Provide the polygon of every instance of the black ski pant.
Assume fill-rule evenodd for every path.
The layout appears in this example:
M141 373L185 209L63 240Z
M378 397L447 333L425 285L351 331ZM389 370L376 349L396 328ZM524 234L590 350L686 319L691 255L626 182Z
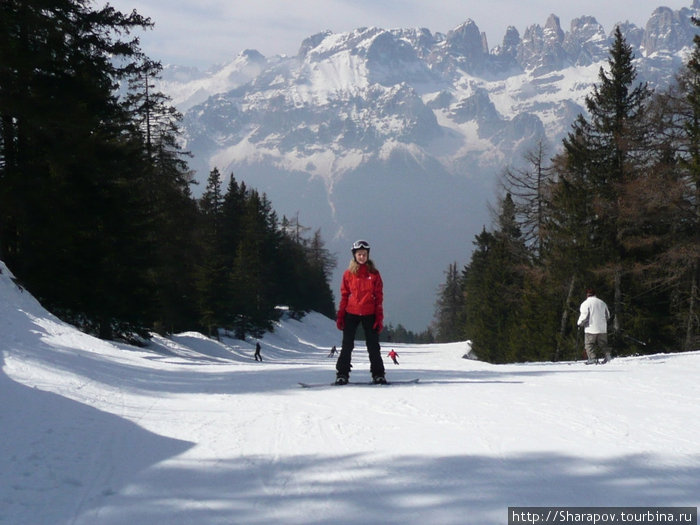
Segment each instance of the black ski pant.
M375 321L375 315L360 316L348 313L346 313L342 344L341 350L336 365L336 370L338 375L349 377L351 366L351 358L354 347L355 336L358 326L362 324L365 334L367 350L369 355L370 363L370 370L373 377L385 375L385 371L379 342L379 334L372 328Z

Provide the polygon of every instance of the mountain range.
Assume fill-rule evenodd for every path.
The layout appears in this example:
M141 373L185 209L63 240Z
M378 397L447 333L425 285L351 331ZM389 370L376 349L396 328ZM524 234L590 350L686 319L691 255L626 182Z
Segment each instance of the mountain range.
M364 238L373 246L371 254L384 278L386 321L415 331L424 330L432 319L436 294L450 262L468 263L474 236L491 223L487 204L497 202L499 175L505 168L523 166L525 155L539 143L547 143L549 154L555 154L577 114L585 113L584 101L607 63L614 27L607 31L591 15L573 19L567 32L561 28L559 18L552 13L543 25L528 26L522 34L511 25L500 44L491 48L475 22L469 19L444 35L424 28L396 29L365 27L344 33L322 32L304 39L296 56L266 57L254 50L244 50L230 62L206 71L170 65L164 69L160 87L183 114L184 148L193 154L190 164L199 182L195 195L203 191L209 171L216 166L225 177L224 188L230 175L267 195L276 211L322 233L328 247L340 259L331 285L337 291L353 239ZM682 9L656 8L643 28L627 23L617 24L634 53L639 80L658 90L669 85L691 49L698 29L690 19L700 10L700 0L694 0L691 6Z

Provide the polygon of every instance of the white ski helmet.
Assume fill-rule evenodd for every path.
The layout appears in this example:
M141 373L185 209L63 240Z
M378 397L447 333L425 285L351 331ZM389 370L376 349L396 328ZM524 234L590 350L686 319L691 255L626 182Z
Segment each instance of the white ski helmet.
M351 251L353 255L354 255L357 250L364 249L368 251L369 253L370 247L370 246L368 242L364 240L358 240L353 243Z

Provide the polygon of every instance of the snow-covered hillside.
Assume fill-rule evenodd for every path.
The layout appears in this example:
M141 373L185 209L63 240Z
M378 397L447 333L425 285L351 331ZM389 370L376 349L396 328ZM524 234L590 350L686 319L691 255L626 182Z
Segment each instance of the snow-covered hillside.
M286 320L262 340L263 363L252 361L254 341L213 341L193 332L154 340L147 349L97 340L58 320L14 284L7 268L0 262L0 522L13 525L308 524L506 524L508 506L697 506L700 502L700 424L697 402L700 397L700 352L619 359L605 366L585 366L582 362L546 363L495 366L462 358L466 344L392 346L400 353L398 367L386 359L389 379L421 378L416 385L299 388L298 381L331 382L335 371L328 349L340 339L332 321L312 313L301 322ZM367 354L360 348L355 352L353 380L368 378Z

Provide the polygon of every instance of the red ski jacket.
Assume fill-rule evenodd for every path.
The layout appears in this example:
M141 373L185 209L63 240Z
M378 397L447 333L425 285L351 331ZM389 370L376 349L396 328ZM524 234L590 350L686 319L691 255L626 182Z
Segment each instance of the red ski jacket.
M361 316L374 314L377 321L383 322L383 283L380 275L378 271L370 272L365 264L359 266L357 274L354 274L347 269L343 276L341 286L341 299L339 309L339 316L344 314L345 312Z

